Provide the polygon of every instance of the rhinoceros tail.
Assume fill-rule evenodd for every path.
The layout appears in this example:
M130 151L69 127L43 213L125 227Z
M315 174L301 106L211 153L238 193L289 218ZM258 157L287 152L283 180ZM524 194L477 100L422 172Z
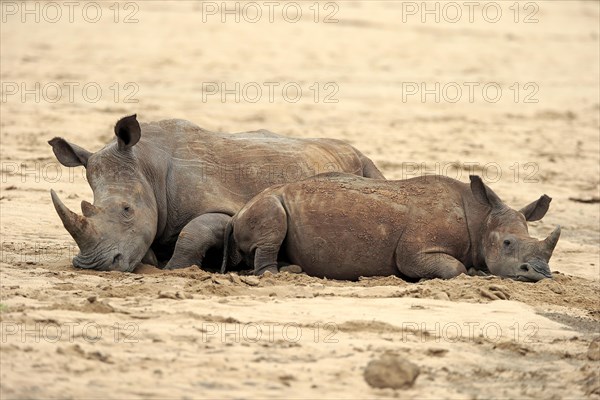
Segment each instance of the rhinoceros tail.
M233 218L228 221L224 233L224 245L223 258L220 273L224 274L227 270L227 266L237 266L242 260L241 254L240 254L233 237Z
M224 233L224 245L223 258L220 273L223 274L226 272L228 264L229 259L230 243L233 230L233 226L232 221L234 219L230 219L227 224Z
M364 177L376 179L381 179L385 180L386 179L373 162L372 160L360 152L361 151L356 150L363 166L362 176Z

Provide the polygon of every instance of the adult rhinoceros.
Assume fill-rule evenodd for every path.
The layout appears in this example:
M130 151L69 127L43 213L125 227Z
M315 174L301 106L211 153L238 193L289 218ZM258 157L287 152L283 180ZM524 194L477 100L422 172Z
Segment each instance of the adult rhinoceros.
M527 281L535 281L551 277L548 262L560 236L560 226L547 239L539 241L529 236L526 221L540 220L547 212L551 199L545 195L518 211L511 209L477 176L472 176L470 185L442 176L426 176L400 181L372 180L345 174L323 174L301 181L273 187L260 193L239 211L227 225L225 251L222 269L245 260L258 275L266 271L277 272L278 256L283 255L290 262L300 265L307 274L320 277L357 280L360 276L395 275L411 278L451 278L472 270Z
M157 265L167 260L166 268L177 268L202 263L209 249L222 249L224 228L231 217L253 196L273 184L295 181L326 171L343 171L365 177L384 178L373 162L347 143L331 139L297 139L280 136L264 130L235 134L209 132L187 121L174 119L140 125L134 115L120 119L115 126L115 139L94 154L61 138L55 138L49 141L58 160L67 167L85 166L87 179L94 193L94 202L81 201L82 216L70 211L52 190L52 202L65 227L79 246L80 252L73 260L74 267L101 270L132 271L140 261Z

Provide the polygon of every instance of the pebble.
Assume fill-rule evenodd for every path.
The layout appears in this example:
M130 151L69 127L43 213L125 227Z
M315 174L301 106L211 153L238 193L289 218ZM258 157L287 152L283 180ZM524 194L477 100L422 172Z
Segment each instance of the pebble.
M369 362L364 371L364 379L371 387L378 388L382 388L403 389L411 387L414 383L420 372L419 366L397 355L391 354L385 354L380 358Z
M230 279L232 283L240 285L242 284L242 280L240 279L239 275L234 273L230 273L229 276Z
M437 292L432 295L433 300L434 299L441 300L449 300L449 297L447 293L445 292Z
M241 276L240 279L241 281L250 286L258 286L260 283L260 279L255 276Z

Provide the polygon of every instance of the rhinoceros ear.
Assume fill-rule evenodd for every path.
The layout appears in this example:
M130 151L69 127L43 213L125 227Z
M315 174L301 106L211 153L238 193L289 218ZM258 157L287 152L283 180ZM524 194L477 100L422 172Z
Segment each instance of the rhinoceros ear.
M470 175L471 185L470 183L471 190L474 196L477 200L483 204L487 204L493 208L497 208L504 207L504 204L501 200L490 188L485 185L480 177L476 175Z
M544 194L537 200L533 202L519 210L525 217L527 221L536 221L542 219L548 211L550 203L552 199L548 196Z
M131 147L135 145L139 140L141 136L141 129L139 124L136 118L137 116L135 113L134 115L128 116L121 119L116 123L114 130L117 137L119 149L123 150Z
M92 153L74 144L72 144L60 137L56 137L47 142L51 145L56 157L61 164L68 167L87 166L88 160Z

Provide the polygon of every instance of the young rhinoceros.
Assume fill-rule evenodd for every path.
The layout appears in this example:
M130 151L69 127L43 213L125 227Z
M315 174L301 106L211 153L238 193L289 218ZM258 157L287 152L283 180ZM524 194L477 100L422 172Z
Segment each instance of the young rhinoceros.
M551 198L545 195L518 211L511 209L477 176L470 176L470 185L442 176L426 176L400 181L383 181L335 173L321 175L298 182L270 187L255 197L238 212L227 225L225 233L225 252L222 270L245 259L258 276L266 271L277 272L278 255L301 267L309 275L334 279L356 280L361 276L379 276L396 275L407 278L451 278L467 272L482 272L525 281L536 281L551 277L548 262L560 236L559 226L545 240L539 241L529 236L526 221L539 220L546 214Z

